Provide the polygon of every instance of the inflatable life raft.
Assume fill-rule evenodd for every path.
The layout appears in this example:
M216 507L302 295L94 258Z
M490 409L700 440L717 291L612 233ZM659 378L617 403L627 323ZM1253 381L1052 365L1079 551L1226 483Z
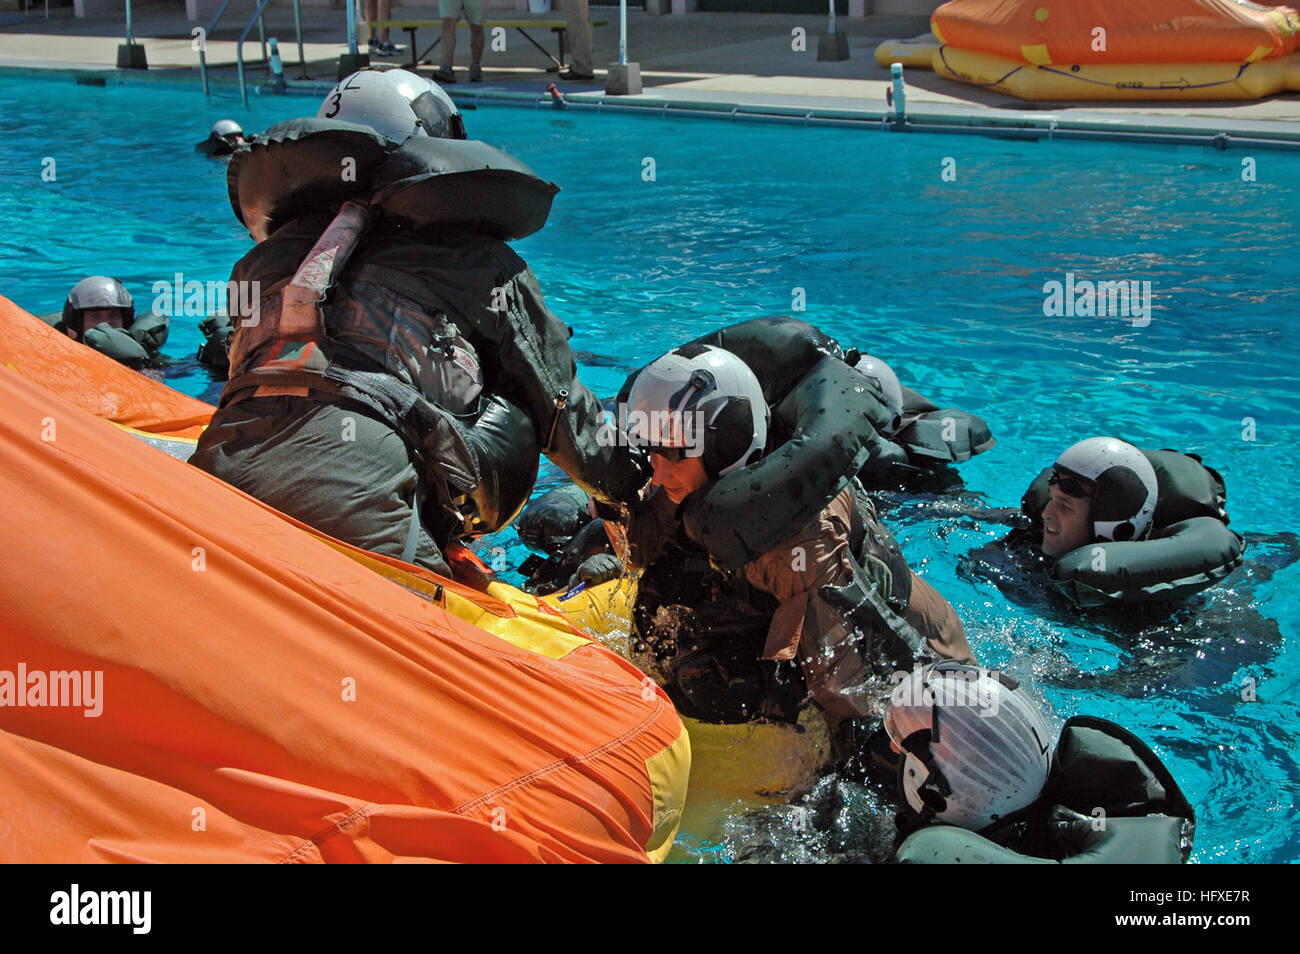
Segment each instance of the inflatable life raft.
M1066 722L1053 757L1052 768L1043 794L1034 806L983 834L943 824L922 828L904 839L894 858L903 863L962 864L1177 864L1185 862L1191 852L1195 829L1195 813L1168 770L1146 744L1125 729L1106 720L1076 716Z
M1300 89L1300 54L1296 53L1300 15L1288 6L1269 8L1233 0L1135 0L1121 5L1094 0L953 0L937 9L931 20L933 39L889 40L877 47L876 60L887 67L892 61L930 69L947 78L1033 100L1245 100Z
M1078 606L1093 606L1129 602L1163 602L1183 599L1223 579L1242 562L1245 540L1228 528L1225 485L1222 477L1195 457L1170 450L1142 450L1155 470L1158 487L1157 504L1148 538L1139 541L1101 542L1086 545L1059 556L1050 572L1057 588ZM1042 514L1050 499L1049 481L1053 469L1047 467L1036 477L1022 499L1022 510L1030 519L1040 541L1042 533Z
M630 665L535 599L498 583L482 592L318 535L209 475L149 448L126 429L181 447L197 437L212 408L150 381L57 333L0 297L0 433L7 449L0 471L0 493L9 502L0 567L4 623L0 643L0 757L9 768L0 780L0 860L9 862L490 861L646 862L666 856L682 817L690 759L688 737L670 702Z

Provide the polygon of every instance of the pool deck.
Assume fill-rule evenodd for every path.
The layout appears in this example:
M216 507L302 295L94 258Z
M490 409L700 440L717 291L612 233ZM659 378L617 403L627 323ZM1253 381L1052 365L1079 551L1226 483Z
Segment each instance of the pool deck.
M460 82L448 89L454 96L536 100L553 80L574 103L706 110L724 116L731 110L847 117L877 121L893 114L884 101L890 71L874 62L874 49L881 40L917 35L929 29L926 18L885 16L838 20L840 30L849 36L850 59L838 62L817 61L817 34L825 29L825 17L773 14L694 14L676 17L628 11L628 58L640 65L644 93L633 97L605 97L603 62L617 59L618 8L592 7L592 18L610 21L594 31L598 78L592 83L563 82L545 71L546 59L512 30L506 35L507 50L485 53L483 83L467 83L468 33L463 26L458 34L457 69ZM1184 102L1056 104L1028 103L1005 94L945 80L928 70L907 69L908 118L950 126L1059 127L1125 134L1196 133L1300 144L1300 93L1286 93L1255 102ZM64 7L47 20L37 11L0 14L0 68L114 71L118 44L123 43L123 14L78 20ZM279 37L285 75L297 92L317 94L334 82L337 57L346 51L343 10L304 5L304 49L308 79L301 81L291 8L277 6L266 11L267 34ZM183 9L173 0L135 5L134 35L147 51L150 78L198 84L198 59ZM246 14L219 28L206 44L211 77L226 90L236 82L235 41ZM255 29L244 48L250 88L267 83ZM431 9L410 6L394 10L393 17L433 17ZM796 26L807 30L807 52L793 51L791 37ZM532 16L490 9L487 18L548 19L559 15ZM405 53L371 62L396 66L410 63ZM434 41L434 31L420 31L421 48ZM554 37L545 30L537 38L554 51ZM393 30L392 41L405 45L407 34Z

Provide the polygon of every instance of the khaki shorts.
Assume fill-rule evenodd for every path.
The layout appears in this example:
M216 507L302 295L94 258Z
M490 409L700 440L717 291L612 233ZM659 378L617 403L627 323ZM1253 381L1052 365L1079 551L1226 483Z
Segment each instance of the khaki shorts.
M464 18L471 26L480 26L484 23L482 10L483 0L439 0L439 14L441 19Z

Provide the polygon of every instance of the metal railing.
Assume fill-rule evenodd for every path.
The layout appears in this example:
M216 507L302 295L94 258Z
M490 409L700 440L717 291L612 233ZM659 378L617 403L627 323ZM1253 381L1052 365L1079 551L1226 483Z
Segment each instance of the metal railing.
M255 23L259 25L263 61L267 61L265 31L262 19L263 11L271 0L260 0L257 8L239 37L237 43L237 60L238 76L241 100L244 107L248 106L247 90L242 48L247 37Z
M263 14L270 0L261 0L237 42L237 68L242 104L248 106L245 69L242 52L242 46L255 22L258 26L261 49L262 62L268 62L267 43ZM199 49L201 78L204 95L209 95L210 87L206 59L206 47L207 37L211 36L230 5L231 0L225 0L207 28ZM299 57L299 79L307 79L302 33L300 0L293 0L294 20L297 46Z

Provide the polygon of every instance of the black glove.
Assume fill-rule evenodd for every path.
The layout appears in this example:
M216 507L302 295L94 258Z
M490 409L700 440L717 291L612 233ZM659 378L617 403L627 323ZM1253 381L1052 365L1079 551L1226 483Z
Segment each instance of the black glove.
M619 576L622 570L621 562L611 553L597 553L583 561L569 580L570 588L584 582L590 586L605 582Z
M94 349L133 369L142 368L149 359L149 354L142 345L123 329L114 327L105 322L85 331L83 337L85 344Z

